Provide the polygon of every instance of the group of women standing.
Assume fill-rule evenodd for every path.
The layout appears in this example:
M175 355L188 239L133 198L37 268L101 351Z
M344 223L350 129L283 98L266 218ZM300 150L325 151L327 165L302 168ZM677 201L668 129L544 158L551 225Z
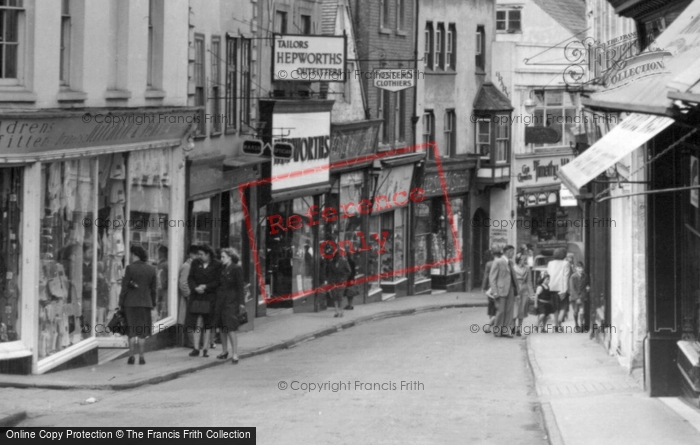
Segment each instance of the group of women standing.
M200 336L204 334L202 357L209 357L207 348L213 329L220 329L223 353L216 357L223 360L229 358L228 343L232 346L232 364L238 364L237 332L239 325L239 313L244 302L244 280L239 255L231 248L224 248L221 252L221 260L217 259L214 251L209 245L200 245L198 249L197 259L192 262L188 279L191 295L188 302L188 310L193 326L187 327L194 329L194 347L189 356L200 356L199 344ZM145 339L151 334L152 322L151 311L156 305L156 268L149 264L145 248L134 244L131 248L131 261L125 271L119 305L126 318L126 332L129 339L130 352L127 364L135 364L134 355L137 349L140 356L139 364L145 364L144 353Z

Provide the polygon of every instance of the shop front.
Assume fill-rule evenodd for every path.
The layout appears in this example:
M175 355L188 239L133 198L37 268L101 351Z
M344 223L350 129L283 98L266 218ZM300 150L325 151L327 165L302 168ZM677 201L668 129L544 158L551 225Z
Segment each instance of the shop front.
M423 182L426 200L414 205L413 263L415 272L414 276L413 295L429 293L433 290L462 291L467 289L470 273L465 249L470 251L464 241L469 239L469 229L467 223L469 213L469 187L475 166L475 161L456 161L444 159L440 170L434 165L425 167ZM433 264L429 268L420 266Z
M333 101L322 100L284 101L260 100L261 121L265 123L262 139L272 145L273 156L277 142L289 143L293 148L290 158L275 157L263 167L262 178L268 178L259 185L249 188L258 192L258 219L260 231L256 241L259 270L259 281L263 300L269 308L293 307L294 312L307 312L323 310L326 306L324 295L315 291L319 285L320 257L319 245L323 234L321 230L327 219L322 217L323 211L327 206L324 196L331 188L330 178L331 112Z
M564 248L570 253L574 254L575 261L584 261L583 235L585 226L582 208L577 200L568 199L567 189L563 188L558 173L561 167L573 160L572 153L553 156L522 157L515 160L515 175L514 179L517 189L517 218L515 222L517 234L517 248L530 245L528 250L532 250L531 267L545 266L556 248Z
M158 273L157 304L152 313L156 333L173 325L177 308L176 279L184 228L184 152L181 147L186 144L193 120L194 112L165 110L132 110L107 115L66 112L2 116L0 150L7 166L0 170L3 197L2 261L2 330L0 336L0 371L7 373L42 373L60 367L97 362L97 348L126 347L126 338L109 333L105 326L118 305L123 270L129 261L129 245L143 245ZM157 335L150 342L160 342Z

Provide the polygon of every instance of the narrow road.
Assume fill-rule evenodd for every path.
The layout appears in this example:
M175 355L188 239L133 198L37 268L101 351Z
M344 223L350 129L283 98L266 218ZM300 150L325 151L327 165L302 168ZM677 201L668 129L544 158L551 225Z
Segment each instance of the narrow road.
M70 392L44 391L48 400L56 400L20 426L211 426L257 426L258 444L465 444L476 443L529 444L546 443L530 372L527 366L524 338L498 339L483 333L470 333L471 324L482 325L486 317L483 308L473 309L453 309L369 323L286 350L244 360L235 366L228 364L186 376L166 383L120 392L80 391L73 396ZM99 401L90 405L79 404L89 394Z

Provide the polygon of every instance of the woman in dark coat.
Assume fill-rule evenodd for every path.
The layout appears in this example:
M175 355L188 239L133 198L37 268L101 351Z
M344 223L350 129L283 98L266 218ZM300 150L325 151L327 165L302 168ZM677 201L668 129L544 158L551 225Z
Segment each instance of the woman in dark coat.
M239 265L240 259L237 253L231 248L224 248L221 253L222 267L221 284L217 291L217 295L214 326L221 329L221 340L223 352L216 357L219 359L228 359L228 348L227 343L230 342L232 346L232 354L233 364L238 364L237 336L236 332L239 326L237 317L240 311L240 306L244 304L244 281L242 267Z
M123 279L119 302L119 306L124 312L126 323L126 331L129 339L130 355L127 364L134 364L134 355L138 343L139 364L145 364L144 353L145 340L151 333L152 326L151 311L156 302L157 283L155 267L147 263L148 257L144 248L134 244L130 249L131 259L130 264L126 267Z
M206 348L209 344L211 334L216 293L220 285L221 273L221 263L216 259L214 250L209 245L201 245L199 249L198 258L194 260L191 266L188 282L191 292L189 307L189 311L196 323L196 328L194 332L194 348L189 355L195 357L199 355L199 342L202 329L204 329L203 352L202 357L208 357L208 352Z

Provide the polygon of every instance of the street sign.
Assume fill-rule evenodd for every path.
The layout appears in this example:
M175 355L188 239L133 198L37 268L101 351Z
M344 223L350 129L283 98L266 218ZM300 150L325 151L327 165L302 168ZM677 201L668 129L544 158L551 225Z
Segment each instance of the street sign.
M264 142L260 140L255 139L251 140L244 140L242 149L243 153L247 154L256 155L261 155L263 151Z
M272 151L273 157L280 159L291 159L293 155L294 151L294 147L291 143L281 142L277 142L273 144L273 149Z
M531 143L538 144L551 144L559 142L561 138L561 136L557 130L553 128L549 127L531 126L527 126L525 129L525 143L527 144Z
M415 86L415 80L414 71L409 69L375 69L372 74L375 88L378 88L390 91L398 91L413 87Z

